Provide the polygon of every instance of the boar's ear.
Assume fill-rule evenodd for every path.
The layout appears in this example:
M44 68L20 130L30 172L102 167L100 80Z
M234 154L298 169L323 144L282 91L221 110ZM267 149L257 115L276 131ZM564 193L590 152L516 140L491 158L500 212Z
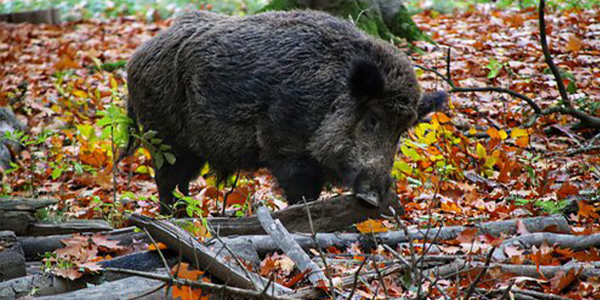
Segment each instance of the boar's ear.
M350 89L352 95L360 99L365 99L365 97L378 95L383 92L385 83L383 76L378 66L371 61L362 58L360 59L356 59L352 61L348 81L348 86Z

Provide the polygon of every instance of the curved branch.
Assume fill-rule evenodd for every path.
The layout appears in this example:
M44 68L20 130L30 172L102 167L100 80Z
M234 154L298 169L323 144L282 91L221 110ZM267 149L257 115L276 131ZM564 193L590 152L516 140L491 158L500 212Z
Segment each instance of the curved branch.
M555 113L560 113L570 115L576 118L588 127L595 128L600 128L600 118L590 115L580 110L569 107L562 107L556 106L554 107L547 108L540 112L532 116L531 119L526 122L524 126L527 128L532 126L536 122L539 117Z
M546 29L544 14L545 0L540 0L539 11L539 20L540 36L540 40L545 60L553 74L560 94L562 99L565 106L570 108L571 104L569 99L563 82L562 77L558 69L554 63L550 54L547 42L545 29Z
M529 104L536 113L542 113L541 109L534 100L522 94L509 89L498 87L470 87L466 88L458 87L454 87L449 93L460 92L496 92L508 94L514 97L519 98L523 100Z

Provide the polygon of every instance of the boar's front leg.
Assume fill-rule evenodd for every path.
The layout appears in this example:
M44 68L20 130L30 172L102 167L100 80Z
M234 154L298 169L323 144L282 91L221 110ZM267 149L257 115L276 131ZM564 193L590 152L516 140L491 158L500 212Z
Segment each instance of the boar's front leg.
M155 179L159 193L160 207L161 214L170 214L171 206L176 202L173 193L176 186L178 187L180 192L185 196L189 196L189 182L197 177L199 173L203 163L200 157L190 152L184 151L177 151L173 150L176 159L175 164L172 165L165 161L161 168L157 169Z
M324 182L322 169L316 160L308 156L301 156L297 157L288 157L273 161L269 164L269 168L277 180L280 187L283 188L288 204L292 205L296 203L302 203L304 198L308 201L315 201L319 196Z

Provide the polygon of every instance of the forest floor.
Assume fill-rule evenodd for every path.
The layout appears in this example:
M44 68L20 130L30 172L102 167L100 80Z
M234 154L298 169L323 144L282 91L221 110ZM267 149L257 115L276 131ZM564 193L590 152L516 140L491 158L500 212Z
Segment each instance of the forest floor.
M533 104L500 92L452 92L448 111L433 115L402 138L392 174L397 181L398 198L407 213L401 218L408 228L471 225L483 222L562 214L567 218L571 236L594 236L600 232L598 205L600 198L600 136L598 129L571 127L578 121L571 116L555 113L532 120L534 104L542 109L562 104L561 95L542 53L537 9L497 10L480 7L448 15L426 11L414 17L415 22L439 44L416 43L425 53L410 55L416 65L435 70L452 81L456 87L498 87L512 90L532 99ZM114 168L114 150L126 142L122 119L126 85L124 64L139 45L170 24L170 20L145 23L131 16L103 21L89 20L55 26L0 23L0 106L10 105L29 130L28 134L11 136L26 145L17 163L2 173L1 195L39 196L58 198L60 203L46 212L46 218L52 220L104 218L117 228L129 225L124 215L131 212L156 217L158 208L149 152L141 149ZM574 262L596 266L600 263L599 242L585 248L577 244L542 242L535 244L503 247L505 261L493 261L476 288L501 292L506 286L576 299L599 299L600 281L598 277L583 275L582 268L566 268L549 276L542 274L543 267L562 266ZM555 64L560 68L571 105L596 117L600 117L600 12L596 10L547 11L546 30L550 52ZM274 181L266 170L242 175L235 190L228 196L227 209L239 216L255 215L255 202L261 202L276 210L286 206ZM517 232L496 237L465 230L457 238L437 241L434 256L450 255L467 260L484 261L487 253L504 240L530 234L522 225ZM188 212L204 217L221 210L222 200L229 188L217 186L209 171L205 170L202 177L191 185L191 197L180 199L195 209ZM395 255L382 247L367 249L355 245L346 249L328 248L325 254L333 259L332 276L336 278L356 271L367 253L389 258L379 266L386 269ZM356 285L356 295L365 298L416 295L416 286L392 272L382 280L374 278ZM276 254L265 257L259 270L262 275L274 274L276 281L295 288L308 284L285 254ZM471 268L464 276L439 278L436 283L452 298L464 293L482 268ZM357 224L355 232L372 233L398 230L400 225L392 218ZM425 91L452 89L447 83L432 71L416 70ZM502 264L534 266L539 276L528 275L516 276L502 268ZM402 245L394 249L401 255L419 254L427 248L422 239L415 245ZM432 299L444 296L440 290L427 283ZM334 189L323 194L324 199L340 191Z

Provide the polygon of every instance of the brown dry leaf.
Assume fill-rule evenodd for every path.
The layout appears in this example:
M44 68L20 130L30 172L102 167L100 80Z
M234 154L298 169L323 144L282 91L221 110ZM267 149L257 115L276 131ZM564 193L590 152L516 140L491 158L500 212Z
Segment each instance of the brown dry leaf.
M60 277L66 278L70 280L75 280L80 278L85 274L81 272L80 273L77 267L69 267L71 268L63 269L55 269L53 270L53 274Z
M456 239L457 240L461 243L472 243L475 239L479 229L475 228L464 229L460 234L459 233Z
M578 51L582 49L582 42L578 37L573 34L570 34L568 37L568 43L566 49L568 51L574 52Z
M559 293L569 286L577 279L579 271L576 271L573 267L566 272L560 271L553 277L549 280L551 285L552 291L554 294Z

